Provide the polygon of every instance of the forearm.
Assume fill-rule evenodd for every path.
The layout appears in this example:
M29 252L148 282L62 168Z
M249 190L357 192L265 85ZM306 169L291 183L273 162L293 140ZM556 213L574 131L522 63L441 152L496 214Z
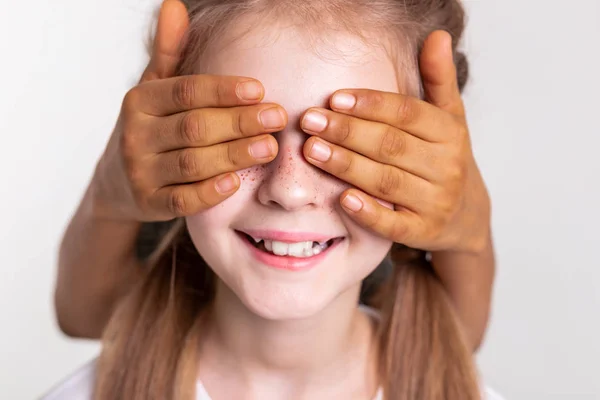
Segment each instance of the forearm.
M459 316L464 326L472 347L475 352L482 342L487 326L490 312L492 289L495 273L495 258L492 237L490 232L486 247L475 253L468 253L445 251L432 253L432 264L455 306Z
M93 338L99 338L118 301L139 278L141 271L141 267L135 253L135 242L140 226L139 222L117 222L99 218L95 210L91 184L83 198L63 237L60 249L58 263L58 274L55 290L55 305L58 323L62 331L71 336Z

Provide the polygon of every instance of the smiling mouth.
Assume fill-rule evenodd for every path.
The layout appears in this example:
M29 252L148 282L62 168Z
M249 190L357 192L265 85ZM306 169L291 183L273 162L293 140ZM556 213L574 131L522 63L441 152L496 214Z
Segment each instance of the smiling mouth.
M236 231L236 233L255 248L265 253L282 257L309 258L325 252L326 251L335 244L344 240L344 237L340 237L332 238L326 241L321 242L317 241L286 242L257 238L255 238L241 231Z

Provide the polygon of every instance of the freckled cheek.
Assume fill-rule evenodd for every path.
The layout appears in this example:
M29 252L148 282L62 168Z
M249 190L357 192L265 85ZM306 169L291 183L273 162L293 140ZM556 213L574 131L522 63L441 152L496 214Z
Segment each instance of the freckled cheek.
M266 175L266 169L267 169L265 165L258 165L242 170L236 172L239 177L240 181L240 191L251 191L257 188L262 181Z
M199 231L218 233L225 228L228 228L243 212L252 198L252 192L247 190L238 190L237 192L217 205L186 218L186 222L191 232L192 229Z

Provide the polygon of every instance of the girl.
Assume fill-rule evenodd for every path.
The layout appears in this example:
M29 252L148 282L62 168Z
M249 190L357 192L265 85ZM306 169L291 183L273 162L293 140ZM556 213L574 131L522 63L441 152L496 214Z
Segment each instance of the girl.
M231 77L218 80L213 103L233 107L235 94L261 100L260 127L247 108L239 109L231 134L232 141L269 127L278 137L252 142L250 154L271 158L271 162L239 171L240 189L220 204L177 221L152 256L152 267L114 313L104 335L104 347L99 361L78 375L73 391L100 399L375 399L475 399L482 398L468 340L424 252L408 248L477 254L489 247L486 193L471 155L460 96L451 97L442 85L421 85L416 57L429 33L438 29L452 31L458 43L463 23L461 5L452 1L349 0L296 2L283 0L189 0L190 23L171 98L155 97L148 114L167 116L182 128L182 136L162 136L172 168L156 170L154 178L169 183L177 169L194 176L209 167L193 156L193 149L211 142L211 129L225 114L174 114L174 109L207 107L195 94L213 89L191 74ZM394 269L357 308L362 284L389 253ZM142 86L127 96L123 107L133 107L143 95L153 97L153 85ZM485 211L456 206L470 196L477 198ZM443 111L414 97L444 98ZM185 210L189 197L174 196L173 210ZM457 57L459 87L464 86L463 58ZM457 189L467 174L467 195L457 196ZM449 36L439 32L427 39L443 43ZM236 159L231 149L221 157ZM71 396L60 389L55 396Z

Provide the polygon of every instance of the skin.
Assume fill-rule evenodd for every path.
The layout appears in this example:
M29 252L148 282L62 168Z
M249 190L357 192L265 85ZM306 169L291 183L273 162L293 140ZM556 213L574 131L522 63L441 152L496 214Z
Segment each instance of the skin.
M257 77L268 89L265 101L280 104L287 112L288 124L276 137L280 151L272 163L238 172L242 181L238 191L218 206L186 218L187 226L196 248L220 279L213 311L205 326L209 333L203 344L199 377L213 398L308 399L370 399L376 392L375 366L377 362L372 323L357 307L361 281L375 269L389 251L393 242L356 223L341 207L339 197L351 185L322 171L309 163L302 152L307 138L299 123L312 104L327 104L330 96L339 87L366 87L388 91L397 90L395 70L383 49L374 49L346 34L327 38L344 57L333 60L318 57L294 29L261 30L247 34L229 46L215 45L215 51L206 56L203 72L218 75L240 75ZM307 271L290 272L269 267L257 262L235 233L235 229L274 229L291 232L313 232L346 238L318 266ZM294 85L288 85L289 77L294 77Z
M135 257L134 243L141 221L165 220L177 216L193 215L220 203L237 191L241 181L235 171L257 164L265 164L275 159L280 146L269 133L281 130L287 123L287 112L277 104L261 103L266 90L258 80L247 78L202 75L171 79L177 59L176 48L187 26L187 12L179 0L167 0L162 6L152 58L139 85L126 96L116 128L86 193L64 236L59 257L59 270L55 297L58 320L63 331L74 336L98 337L109 318L116 303L142 275L142 269ZM432 251L433 265L456 307L474 348L481 342L488 317L494 269L494 259L489 216L489 198L471 151L467 126L445 32L434 32L425 43L420 62L427 103L395 93L364 90L342 90L356 96L356 106L342 110L330 101L330 110L315 102L316 110L327 118L327 128L321 132L305 127L305 132L313 136L301 148L306 161L356 186L340 195L341 204L351 193L362 201L360 212L345 208L348 218L388 239ZM384 144L365 150L351 132L359 123ZM280 127L261 127L260 111L274 107L285 117ZM309 152L317 140L330 145L333 154L326 162L311 158ZM211 129L194 142L192 122L201 119L209 119ZM259 158L253 157L249 146L262 139L272 154ZM423 169L420 155L437 162ZM381 206L373 197L385 198L394 208ZM182 152L182 137L195 151ZM367 174L347 165L361 165L371 173ZM231 135L232 120L242 122ZM240 83L258 83L257 91ZM216 181L228 184L220 192ZM250 100L241 98L243 93L254 94ZM416 197L429 204L416 204ZM433 125L427 121L445 121ZM233 107L219 112L219 107Z

